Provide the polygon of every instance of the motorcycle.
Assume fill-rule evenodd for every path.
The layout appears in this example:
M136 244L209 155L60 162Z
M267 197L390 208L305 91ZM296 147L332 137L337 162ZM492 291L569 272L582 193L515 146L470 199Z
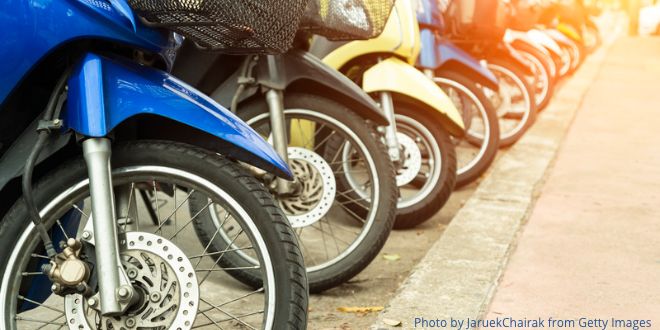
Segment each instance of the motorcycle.
M443 14L444 18L444 30L442 34L465 51L476 58L486 60L488 69L497 77L500 85L497 92L486 88L485 92L497 110L500 128L500 147L512 146L529 129L535 120L537 112L535 98L534 88L525 77L530 76L534 74L533 68L527 59L508 44L503 41L503 37L508 26L509 8L504 2L494 1L485 1L481 2L476 0L462 1L453 0L449 2Z
M305 33L300 32L294 49L282 55L225 56L200 52L193 47L184 46L177 59L174 72L180 72L188 82L203 89L210 97L228 107L265 138L271 141L282 158L288 161L294 173L294 181L278 180L272 176L258 176L271 191L294 228L306 262L310 292L316 293L332 288L345 282L359 273L376 257L385 243L394 223L397 191L393 164L390 160L385 146L376 130L380 126L388 126L389 122L372 99L350 80L305 51ZM231 272L236 278L253 287L262 287L261 279L248 269ZM217 212L202 212L197 225L213 232L219 223ZM213 239L213 246L221 250L231 246L230 238L235 230L225 225L220 236ZM236 254L222 259L238 268L256 264L256 259ZM377 16L390 14L388 9L380 13L371 11L370 20L377 20ZM370 8L387 5L387 1L370 1ZM193 212L203 207L205 203L193 204ZM209 242L211 238L207 237L202 242Z
M414 67L419 53L419 31L415 12L408 1L397 1L381 35L371 40L343 42L316 36L312 41L310 52L321 59L326 64L344 74L380 102L380 107L391 124L383 130L390 159L394 162L397 173L396 180L399 190L395 228L411 228L429 219L447 202L454 188L457 174L456 161L456 150L451 138L464 136L464 126L461 115L450 99L435 83Z
M557 67L550 51L532 39L527 32L515 31L508 29L505 34L504 41L509 44L524 57L528 60L532 67L534 73L530 77L530 82L534 88L536 105L538 111L542 111L549 103L553 95L556 84L556 77L558 73Z
M561 71L563 64L563 52L561 48L557 42L549 36L541 29L534 28L527 31L526 34L529 39L536 44L541 46L547 50L551 57L554 64L555 72L553 77L557 82L562 76Z
M457 149L458 174L456 184L457 188L475 180L486 171L494 159L499 147L499 124L497 114L489 99L485 95L481 86L486 86L490 89L497 91L499 87L497 79L484 65L453 44L441 35L443 21L439 4L435 1L422 1L417 17L420 31L421 51L416 66L444 90L462 114L463 120L466 127L466 136L462 139L453 139Z
M239 51L256 48L270 52L282 52L288 47L305 7L305 1L290 1L286 6L263 6L259 15L247 15L245 2L218 4L197 9L172 2L167 11L162 3L124 0L96 1L65 0L52 2L9 2L0 15L5 30L0 65L3 82L0 86L0 129L2 136L0 151L0 193L6 202L1 207L0 238L7 246L0 254L0 327L4 329L45 328L159 328L190 329L194 327L306 328L307 282L302 256L292 228L265 188L237 160L284 179L294 177L287 164L261 136L224 107L168 73L181 37L167 30L178 32L212 50ZM204 208L215 208L239 229L233 238L237 250L219 250L201 244L191 226L199 217L188 210L192 197L205 201ZM259 261L250 269L260 274L264 286L250 290L231 281L230 268L218 261L220 256L240 250ZM145 221L148 206L136 199L141 191L150 191L155 201L156 221ZM218 230L202 233L211 237L219 234ZM293 29L274 29L279 25Z

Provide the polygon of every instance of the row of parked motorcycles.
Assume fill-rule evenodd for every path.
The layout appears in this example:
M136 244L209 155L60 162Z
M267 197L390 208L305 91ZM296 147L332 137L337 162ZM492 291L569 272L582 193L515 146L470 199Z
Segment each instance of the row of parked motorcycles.
M558 81L571 74L598 44L598 32L587 13L576 23L561 13L566 4L469 0L296 0L284 1L100 0L3 1L0 18L5 30L0 51L0 239L5 247L0 253L0 329L190 329L194 328L303 329L307 325L308 295L336 287L363 271L378 254L393 228L412 228L425 222L440 210L456 188L474 182L488 169L500 148L513 145L534 122L538 112L548 105Z

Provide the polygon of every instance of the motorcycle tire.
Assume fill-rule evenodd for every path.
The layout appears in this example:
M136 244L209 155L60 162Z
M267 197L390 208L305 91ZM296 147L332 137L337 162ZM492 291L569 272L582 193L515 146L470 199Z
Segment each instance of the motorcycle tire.
M261 260L269 284L256 294L250 293L238 282L234 281L212 262L198 243L192 230L182 232L188 226L176 227L176 217L188 216L179 206L168 218L158 219L162 226L156 226L138 216L127 221L132 227L125 235L126 247L120 251L124 268L138 259L145 258L141 265L154 265L157 270L132 277L132 285L158 286L158 292L170 288L155 298L166 300L157 303L151 293L147 300L140 298L147 307L131 312L138 314L161 309L177 308L177 315L168 314L168 324L154 323L153 328L187 328L206 325L214 326L228 315L208 307L222 305L224 311L239 317L219 323L230 327L248 323L251 305L242 304L256 298L258 313L252 313L255 321L249 327L266 329L275 328L306 329L308 294L302 256L292 229L270 195L258 181L235 162L202 149L178 143L158 141L140 141L114 145L112 152L113 183L115 187L130 187L132 194L140 186L153 184L153 188L174 185L181 197L192 190L205 193L213 201L222 201L243 227L245 237ZM99 324L122 327L128 317L146 328L152 328L149 322L164 322L165 318L140 318L136 315L101 317L88 304L87 299L72 293L63 299L51 293L51 281L44 275L21 277L27 270L39 272L39 264L43 262L43 247L29 216L23 200L19 199L0 222L0 239L11 247L0 251L2 286L0 296L6 309L0 315L0 324L3 329L17 330L34 324L54 311L67 316L63 321L56 321L64 327L75 323L75 328L95 328ZM58 241L82 233L83 217L89 218L89 191L87 167L81 156L41 177L33 190L36 203L40 208L45 224L57 246ZM93 243L83 240L82 260L89 260L93 264L96 259L87 249L93 249ZM176 279L187 280L194 277L198 279L198 289L189 294L190 283L172 282ZM191 311L187 306L195 306L195 319L184 327L182 319ZM187 265L195 269L187 275L178 275ZM16 317L17 310L27 313L28 317ZM62 299L62 311L52 304ZM45 292L34 291L43 285ZM175 233L167 239L164 233ZM159 277L144 280L147 275ZM132 250L132 245L145 247ZM197 268L200 264L211 270ZM42 299L30 296L43 295ZM147 252L147 245L154 251ZM162 199L166 195L158 191Z
M399 187L399 199L397 205L397 215L394 229L400 229L412 228L428 220L438 212L448 201L455 187L457 174L456 150L449 134L429 115L430 110L394 97L394 104L397 132L406 136L417 145L420 151L422 165L414 180L407 184ZM404 157L404 169L409 168L405 163L408 158ZM425 175L421 172L425 170L429 171ZM429 161L432 156L434 161Z
M500 147L502 148L511 146L521 138L528 129L532 126L536 119L537 113L536 104L534 98L534 91L530 83L525 78L525 70L517 63L505 57L495 57L488 60L488 68L497 76L500 81L500 90L499 95L501 96L505 90L502 84L506 81L511 86L517 90L519 94L514 98L520 98L522 102L519 110L514 111L508 108L502 109L502 105L496 110L500 119ZM507 129L510 126L506 120L514 120L514 125L512 129Z
M384 145L372 127L362 118L343 105L329 99L314 94L286 93L284 97L285 118L291 129L304 120L317 120L315 130L322 135L321 126L332 127L337 129L317 139L314 149L316 153L326 160L333 170L337 193L333 202L333 207L326 216L311 224L293 228L297 233L306 263L310 292L317 293L337 286L347 281L362 271L377 256L391 232L395 217L397 189L394 176L394 168ZM337 137L339 131L353 135L350 145L362 144L358 148L366 163L370 163L368 172L374 188L369 197L359 196L355 192L358 188L349 184L346 179L346 171L338 167L337 155L344 155L346 140ZM260 287L262 282L259 275L246 268L253 264L252 260L243 257L237 254L223 256L222 263L240 269L231 273L235 278L252 287ZM195 224L201 241L205 244L211 242L219 251L231 246L226 238L220 237L213 239L205 234L218 225L213 222L210 212L204 211L200 216L200 221ZM269 115L266 107L247 107L243 110L239 107L238 115L259 132L264 134L257 125L262 122L269 127ZM321 260L323 253L314 253L316 248L325 247L328 255L326 244L333 248L333 239L337 249L337 255ZM205 202L192 197L193 212L202 208ZM362 226L358 234L343 230ZM349 238L351 233L357 235L353 241ZM341 250L342 243L347 243L345 249ZM313 236L319 232L322 237ZM341 238L333 237L340 233Z
M452 99L451 91L459 92L461 103L457 107L463 116L466 129L466 136L462 139L458 139L454 138L455 143L462 140L478 148L478 152L476 156L469 161L465 166L461 166L461 152L458 147L456 152L458 164L457 169L456 187L461 187L474 181L478 178L489 168L496 156L499 146L499 124L496 111L490 102L476 83L461 73L454 71L445 70L437 73L435 81ZM472 117L478 116L483 127L483 133L471 131ZM466 119L466 111L473 111L477 109L477 113ZM469 102L473 107L467 108L465 102Z
M537 110L539 112L546 108L552 98L556 84L555 80L551 73L552 71L550 65L554 66L554 62L550 56L527 44L522 44L514 46L521 54L527 58L538 71L539 76L535 82L535 96Z

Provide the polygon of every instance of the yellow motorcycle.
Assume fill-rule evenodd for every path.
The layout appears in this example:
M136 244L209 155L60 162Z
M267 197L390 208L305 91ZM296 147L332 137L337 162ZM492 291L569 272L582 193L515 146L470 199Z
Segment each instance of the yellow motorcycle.
M461 115L450 99L437 85L414 66L420 51L420 39L416 13L409 0L398 0L393 9L383 33L375 39L346 42L331 41L318 36L313 39L310 51L330 66L348 76L379 102L382 109L392 124L382 129L389 155L397 169L397 183L399 190L395 228L409 228L424 222L442 208L452 193L457 176L456 151L451 137L463 137L464 127ZM355 198L364 198L360 186L354 186Z

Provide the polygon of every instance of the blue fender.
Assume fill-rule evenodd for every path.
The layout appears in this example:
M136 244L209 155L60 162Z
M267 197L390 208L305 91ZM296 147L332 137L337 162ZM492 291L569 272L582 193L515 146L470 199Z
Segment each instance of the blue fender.
M67 106L62 116L65 130L71 130L81 135L91 137L104 137L125 120L135 116L147 114L159 116L187 125L209 134L229 143L233 148L220 152L265 170L286 178L293 177L288 166L262 137L235 115L200 92L165 72L130 62L122 62L88 53L73 70L68 82L69 88Z
M498 90L499 86L499 83L496 77L488 68L483 66L480 62L464 51L456 46L450 41L445 39L441 39L436 43L438 58L438 70L441 70L449 68L456 68L474 81L493 90Z
M460 72L475 82L485 86L493 90L498 90L499 86L498 80L492 72L469 54L456 46L450 41L436 35L434 31L430 29L424 29L420 30L421 50L416 66L422 69L430 69L438 73L444 70L451 70Z

